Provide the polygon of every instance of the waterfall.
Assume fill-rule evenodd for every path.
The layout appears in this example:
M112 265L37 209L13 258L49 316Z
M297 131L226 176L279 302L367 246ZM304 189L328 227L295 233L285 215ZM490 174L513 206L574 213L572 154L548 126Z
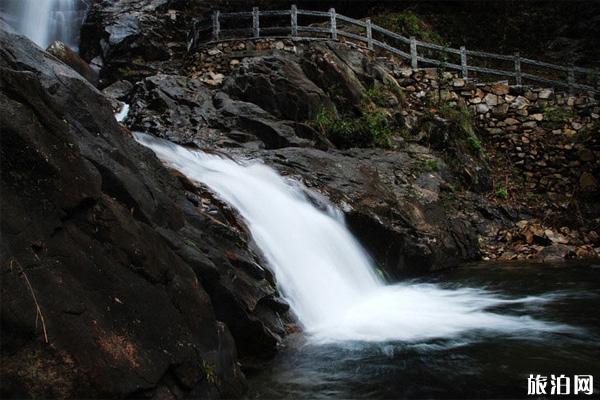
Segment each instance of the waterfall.
M508 303L537 303L550 300L543 297L532 297L511 299L480 289L466 288L444 289L436 285L411 283L387 285L379 278L369 257L345 226L341 213L331 205L323 210L316 207L306 195L306 188L277 174L274 170L258 162L238 163L229 159L190 150L146 134L134 133L136 140L154 151L163 162L187 176L191 180L206 185L240 213L276 277L278 287L307 333L313 340L322 342L345 340L378 341L401 340L411 341L431 338L452 337L471 330L491 330L505 332L564 330L569 328L526 317L504 315L487 311L492 307Z
M26 36L41 47L45 48L51 43L56 40L63 42L73 49L78 49L79 29L84 20L87 4L82 0L6 0L5 11L8 19L18 32Z

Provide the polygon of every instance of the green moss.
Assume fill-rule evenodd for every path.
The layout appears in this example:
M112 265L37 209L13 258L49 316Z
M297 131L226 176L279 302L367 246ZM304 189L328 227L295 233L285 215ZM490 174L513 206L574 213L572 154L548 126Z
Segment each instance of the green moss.
M551 106L553 107L547 107L543 109L544 118L548 121L555 122L566 122L574 116L573 110L565 108L557 107Z

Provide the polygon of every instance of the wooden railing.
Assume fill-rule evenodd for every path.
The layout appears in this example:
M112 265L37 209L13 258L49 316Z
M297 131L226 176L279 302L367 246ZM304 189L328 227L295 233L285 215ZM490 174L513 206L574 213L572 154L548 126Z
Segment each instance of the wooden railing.
M270 10L262 11L255 7L250 12L234 12L224 13L217 11L213 13L211 21L199 21L195 23L189 38L188 51L196 49L202 45L229 40L256 39L267 37L286 37L294 39L317 39L338 40L342 37L364 43L369 50L380 48L409 61L412 69L417 69L421 63L459 71L464 79L472 78L471 73L477 74L479 80L483 76L490 75L503 77L520 87L526 81L538 82L552 86L568 88L571 93L577 90L600 93L600 72L594 69L558 65L522 57L517 52L513 55L504 55L480 51L468 50L463 46L457 49L417 40L415 37L405 37L375 24L368 18L363 21L337 14L333 8L326 12L322 11L300 10L293 4L289 10ZM299 25L298 16L327 19L324 24ZM266 27L261 25L261 17L279 20L289 17L289 23ZM248 20L248 28L222 28L224 22ZM510 63L510 69L490 68L489 63ZM485 59L484 66L468 64L475 59ZM345 26L360 29L360 34L345 30ZM531 73L524 72L527 66L536 70Z

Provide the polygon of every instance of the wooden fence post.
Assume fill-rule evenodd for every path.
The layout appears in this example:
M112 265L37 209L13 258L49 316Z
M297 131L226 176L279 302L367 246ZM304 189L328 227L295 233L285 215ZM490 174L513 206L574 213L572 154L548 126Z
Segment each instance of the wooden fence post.
M417 48L416 39L413 35L410 38L410 46L411 64L411 68L413 69L417 69L418 67L417 52Z
M220 23L219 19L220 11L215 11L213 14L212 18L213 28L213 40L215 41L219 41L220 39Z
M467 55L465 46L461 46L460 49L460 56L461 64L462 78L466 80L468 77L467 59Z
M336 17L336 13L335 8L330 8L329 12L330 16L331 37L333 40L337 40L337 34Z
M571 63L569 66L567 80L568 80L569 94L574 94L575 90L574 86L575 84L575 71L574 67Z
M259 14L259 8L257 7L253 7L252 11L253 31L253 37L256 38L260 37L260 33Z
M292 37L297 37L298 35L297 11L297 6L295 4L291 6L291 33Z
M514 67L516 76L515 77L517 86L522 86L522 82L521 61L520 54L521 53L517 52L514 55Z
M369 50L373 50L372 28L372 24L370 18L367 18L365 22L366 22L366 28L367 40L368 48Z

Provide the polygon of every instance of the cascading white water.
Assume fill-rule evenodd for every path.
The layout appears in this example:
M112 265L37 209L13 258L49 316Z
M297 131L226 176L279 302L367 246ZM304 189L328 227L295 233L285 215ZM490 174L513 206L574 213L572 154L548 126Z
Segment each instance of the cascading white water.
M152 149L161 160L193 181L204 183L241 214L275 274L280 290L310 337L316 341L356 340L373 341L404 340L409 341L432 338L452 337L469 330L492 330L504 332L565 330L570 328L525 317L504 315L485 311L491 307L507 303L543 302L549 299L540 297L507 299L483 290L467 288L448 290L432 284L405 284L387 285L377 276L368 256L346 228L339 212L325 212L318 209L310 202L302 188L287 181L272 169L258 162L243 164L213 155L192 151L146 134L134 133L138 142Z
M29 38L41 47L45 48L51 43L56 40L63 42L73 49L77 49L77 45L79 33L79 29L85 15L85 3L79 0L6 0L8 4L6 12L15 28L19 32Z

